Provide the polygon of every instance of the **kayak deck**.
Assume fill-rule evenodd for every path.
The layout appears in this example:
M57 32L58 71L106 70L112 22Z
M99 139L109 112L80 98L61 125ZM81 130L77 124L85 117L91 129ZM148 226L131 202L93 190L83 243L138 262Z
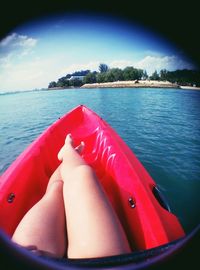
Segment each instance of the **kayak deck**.
M82 155L85 160L94 170L113 207L119 218L125 231L130 244L133 250L143 250L155 247L172 241L184 236L184 231L176 216L163 207L157 198L156 187L155 183L143 166L130 149L113 129L103 120L96 114L85 106L81 105L59 119L53 124L32 143L15 161L0 178L0 228L11 236L19 222L26 212L42 197L45 192L47 184L51 175L59 164L57 157L57 153L63 144L66 134L71 133L74 139L75 146L84 140L85 146Z

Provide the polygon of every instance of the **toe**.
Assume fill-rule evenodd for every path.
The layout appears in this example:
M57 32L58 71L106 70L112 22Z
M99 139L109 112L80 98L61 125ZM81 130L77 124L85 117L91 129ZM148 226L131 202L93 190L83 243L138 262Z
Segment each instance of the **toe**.
M85 146L85 143L83 141L79 144L81 145L79 145L74 149L80 154L82 152Z
M73 145L73 141L72 136L69 132L69 135L68 133L65 139L65 144L69 144Z

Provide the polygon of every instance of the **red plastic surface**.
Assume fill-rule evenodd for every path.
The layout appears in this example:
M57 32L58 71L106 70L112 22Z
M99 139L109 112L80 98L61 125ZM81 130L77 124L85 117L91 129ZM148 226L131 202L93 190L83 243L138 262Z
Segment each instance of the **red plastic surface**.
M86 107L81 105L58 120L53 124L26 149L7 170L0 178L0 228L11 236L17 225L26 212L42 197L45 191L49 178L58 165L57 154L64 142L66 134L71 133L75 140L75 144L79 144L82 140L85 142L83 157L94 169L123 226L133 250L138 250L147 249L161 245L177 239L184 236L184 232L176 216L166 210L162 207L154 196L152 190L156 184L133 153L113 129L95 113ZM9 202L8 198L13 192L14 196L13 202ZM131 207L129 200L135 203L135 207Z

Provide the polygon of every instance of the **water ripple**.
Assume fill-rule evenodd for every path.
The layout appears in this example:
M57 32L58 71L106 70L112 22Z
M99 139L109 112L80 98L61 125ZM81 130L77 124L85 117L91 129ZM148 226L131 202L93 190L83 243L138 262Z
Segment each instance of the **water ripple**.
M94 110L104 118L119 134L134 152L163 191L168 198L171 207L183 223L185 229L188 231L192 228L199 222L198 207L200 200L199 192L200 188L200 113L199 105L200 103L200 92L188 91L157 89L123 89L85 90L72 90L47 92L49 91L8 94L2 94L0 98L0 171L1 174L19 154L46 128L59 117L79 104L84 104ZM188 208L182 205L191 205Z

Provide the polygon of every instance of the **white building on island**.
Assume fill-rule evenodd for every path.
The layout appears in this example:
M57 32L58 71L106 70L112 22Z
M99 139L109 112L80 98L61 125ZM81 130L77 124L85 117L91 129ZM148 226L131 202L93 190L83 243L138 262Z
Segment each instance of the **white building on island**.
M70 80L68 81L79 79L77 80L83 81L83 80L85 76L72 75L68 80Z

